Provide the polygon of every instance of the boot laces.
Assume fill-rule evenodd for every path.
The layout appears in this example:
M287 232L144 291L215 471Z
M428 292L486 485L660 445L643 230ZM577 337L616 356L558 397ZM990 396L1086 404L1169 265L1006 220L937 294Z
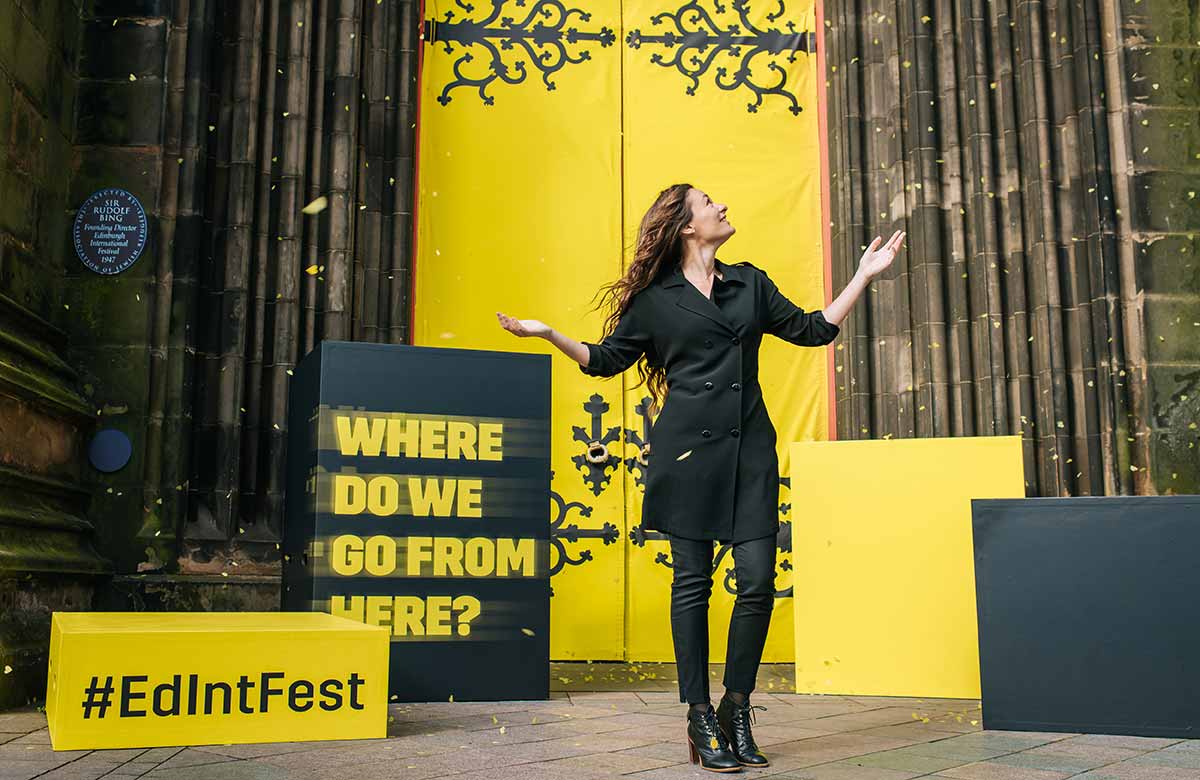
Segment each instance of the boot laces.
M744 705L735 705L735 711L749 715L750 723L756 725L756 721L754 713L755 710L767 710L765 706L750 704L748 700Z

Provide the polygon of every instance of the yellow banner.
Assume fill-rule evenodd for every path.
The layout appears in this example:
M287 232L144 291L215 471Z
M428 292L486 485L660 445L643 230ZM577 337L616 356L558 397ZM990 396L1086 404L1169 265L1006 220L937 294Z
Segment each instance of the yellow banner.
M52 618L46 712L53 749L69 750L374 738L386 737L389 635L384 629L316 613L55 613Z
M725 263L746 260L766 270L787 296L806 309L821 308L823 295L814 6L763 3L761 8L654 0L552 4L494 0L468 11L451 0L427 1L421 102L414 344L546 353L544 341L517 339L497 326L494 312L543 321L578 340L599 341L603 318L589 306L597 289L621 275L641 217L660 189L685 180L727 204L738 233L718 254ZM641 468L637 455L649 425L633 368L620 381L586 378L570 360L556 356L553 393L551 658L559 659L672 660L669 624L670 566L667 541L640 529ZM787 474L789 441L826 438L827 414L825 351L765 340L759 378L779 434L781 473ZM792 659L791 522L800 513L785 482L781 490L777 607L764 659L783 662ZM730 551L723 551L715 575L711 661L722 662L734 584ZM680 45L683 37L706 46Z
M587 1L587 18L547 3L485 2L468 11L452 0L428 0L425 5L427 32L423 60L419 154L418 251L415 266L414 344L546 353L546 341L517 339L498 327L495 312L542 320L565 333L596 335L602 321L587 305L600 285L620 275L621 195L619 3ZM552 398L552 542L551 657L559 659L619 659L624 657L624 499L619 475L621 408L620 379L597 383L566 362L555 362ZM585 457L593 441L593 461Z

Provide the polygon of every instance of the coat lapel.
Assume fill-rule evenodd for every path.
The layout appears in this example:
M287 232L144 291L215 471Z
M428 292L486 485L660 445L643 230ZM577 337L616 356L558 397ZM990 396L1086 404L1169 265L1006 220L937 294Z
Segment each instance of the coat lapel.
M736 330L719 308L710 298L706 298L699 290L684 277L680 268L676 267L673 272L665 277L662 283L665 288L679 287L675 304L717 324L736 334ZM731 281L742 282L736 270L724 264L720 264L719 269L725 278L725 284Z

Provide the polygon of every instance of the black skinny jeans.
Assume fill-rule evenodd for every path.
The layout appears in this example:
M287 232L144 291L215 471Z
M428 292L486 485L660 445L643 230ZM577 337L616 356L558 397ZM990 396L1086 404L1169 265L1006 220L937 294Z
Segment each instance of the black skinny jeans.
M672 537L670 541L673 569L671 608L671 624L679 681L680 701L692 704L709 702L708 648L708 603L712 588L713 542ZM725 689L749 695L753 691L774 605L776 537L774 535L733 544L737 594L730 621L724 682Z

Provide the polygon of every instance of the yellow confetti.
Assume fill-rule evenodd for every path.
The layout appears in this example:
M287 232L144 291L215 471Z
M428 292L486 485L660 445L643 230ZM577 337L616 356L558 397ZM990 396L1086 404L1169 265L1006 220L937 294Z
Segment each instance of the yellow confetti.
M687 458L692 454L693 450L690 450L677 457L677 461L681 461Z
M490 717L492 717L492 720L493 724L497 724L498 722L498 718L494 715Z
M309 275L316 275L318 272L318 268L315 264L305 269Z
M131 73L129 75L129 81L134 83L137 79L135 75Z
M534 636L535 634L536 633L532 630L528 628L522 628L521 630L525 635L530 636Z
M499 729L499 733L501 734L505 734L506 732L506 727L502 725Z
M6 664L4 668L4 674L8 674L12 673L13 669L11 666Z
M454 701L454 697L452 693L449 697L448 701L451 703L455 702Z
M328 205L328 199L324 196L320 196L302 208L302 213L309 215L317 214L326 209Z

